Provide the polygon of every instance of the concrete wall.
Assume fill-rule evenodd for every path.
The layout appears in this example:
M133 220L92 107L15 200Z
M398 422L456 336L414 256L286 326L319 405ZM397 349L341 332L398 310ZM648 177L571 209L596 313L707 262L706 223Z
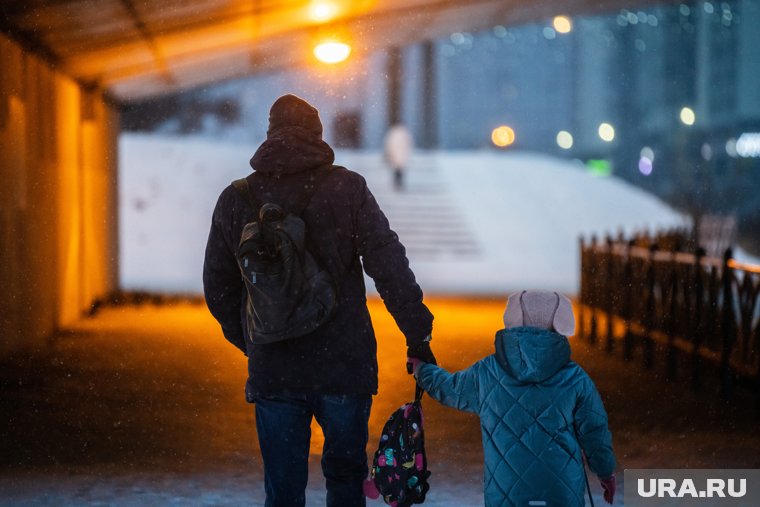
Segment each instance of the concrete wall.
M43 347L50 334L79 318L95 299L115 289L117 285L117 219L116 214L117 114L98 94L84 91L80 86L0 34L0 356L19 349Z

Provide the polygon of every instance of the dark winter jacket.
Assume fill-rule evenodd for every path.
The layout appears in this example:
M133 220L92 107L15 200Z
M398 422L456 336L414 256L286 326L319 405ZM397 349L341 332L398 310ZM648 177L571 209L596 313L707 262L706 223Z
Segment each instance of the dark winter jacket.
M361 176L345 168L332 165L334 158L333 150L319 138L301 128L291 127L272 131L251 160L254 172L247 177L249 186L261 202L275 202L290 211L314 170L326 170L330 173L324 178L301 216L306 224L308 249L322 266L330 272L337 286L338 306L332 319L307 336L267 345L254 345L247 337L243 326L246 293L235 255L244 225L255 219L255 212L231 185L221 193L214 211L206 250L203 276L206 301L211 312L221 325L225 337L248 356L249 374L246 393L249 402L255 397L293 392L309 392L325 394L373 394L377 392L376 343L366 303L366 295L362 268L372 278L388 310L405 336L409 345L418 343L432 331L432 315L423 303L423 295L410 268L403 247Z
M530 501L545 502L546 507L572 507L584 505L585 484L581 448L586 454L590 469L600 477L613 475L615 465L606 413L599 395L592 381L582 368L570 360L570 347L566 338L556 333L528 326L499 331L496 336L496 353L453 375L432 364L424 364L417 369L418 382L434 398L446 405L478 414L480 418L485 460L485 502L488 507L529 505Z

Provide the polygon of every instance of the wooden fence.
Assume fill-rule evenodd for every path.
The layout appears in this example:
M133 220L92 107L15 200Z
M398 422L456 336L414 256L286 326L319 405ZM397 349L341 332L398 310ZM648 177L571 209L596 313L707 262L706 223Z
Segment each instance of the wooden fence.
M653 368L661 360L668 378L688 377L695 388L705 387L707 371L717 371L722 395L729 398L737 381L748 384L757 394L757 401L760 406L760 267L740 264L733 259L731 250L727 249L722 259L705 257L702 251L687 253L679 250L678 234L671 236L670 250L662 250L661 241L621 240L608 238L603 242L580 240L581 272L579 334L594 343L600 342L609 353L622 347L622 356L627 362L639 357L645 368Z

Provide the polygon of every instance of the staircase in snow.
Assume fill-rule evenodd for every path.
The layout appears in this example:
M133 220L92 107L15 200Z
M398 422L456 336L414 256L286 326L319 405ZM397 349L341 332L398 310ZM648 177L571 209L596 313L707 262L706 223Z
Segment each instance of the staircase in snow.
M400 191L393 190L392 173L378 157L364 159L353 169L362 173L366 180L370 189L388 218L392 229L397 232L411 259L429 261L448 259L470 259L480 256L481 248L453 199L432 157L422 155L414 158L412 163L404 175L404 188Z

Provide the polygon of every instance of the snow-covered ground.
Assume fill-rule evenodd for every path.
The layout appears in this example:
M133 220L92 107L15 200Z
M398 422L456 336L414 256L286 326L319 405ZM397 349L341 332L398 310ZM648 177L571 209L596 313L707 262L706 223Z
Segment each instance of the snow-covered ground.
M657 198L617 178L599 178L587 172L582 164L533 153L499 153L491 151L446 152L418 152L407 172L404 192L392 191L390 173L384 166L379 152L338 151L336 162L362 174L406 246L414 272L426 293L501 294L522 288L548 288L572 294L577 290L579 274L579 236L682 226L686 219ZM250 173L248 161L256 146L221 142L202 138L123 134L120 141L120 276L122 288L196 293L200 292L203 254L212 212L218 193L233 180Z

